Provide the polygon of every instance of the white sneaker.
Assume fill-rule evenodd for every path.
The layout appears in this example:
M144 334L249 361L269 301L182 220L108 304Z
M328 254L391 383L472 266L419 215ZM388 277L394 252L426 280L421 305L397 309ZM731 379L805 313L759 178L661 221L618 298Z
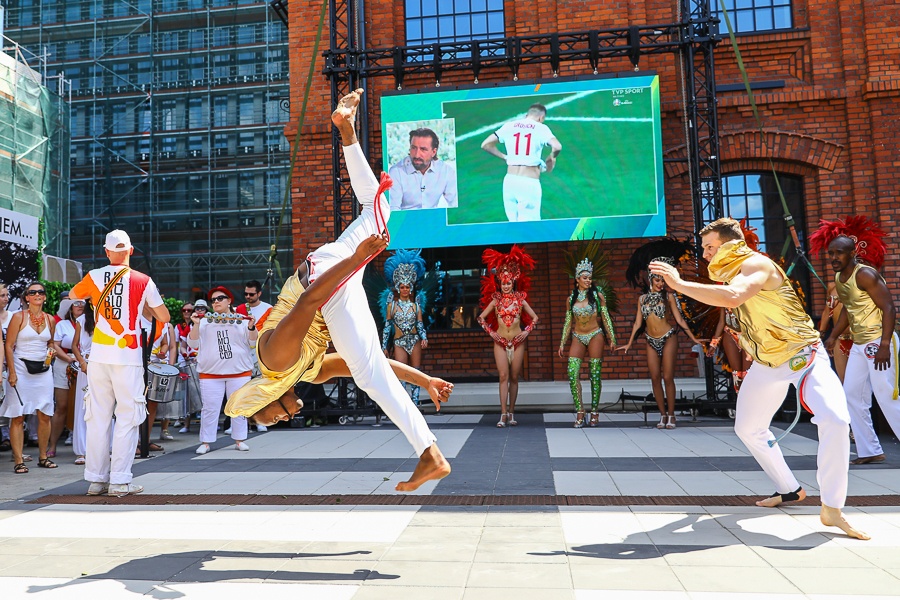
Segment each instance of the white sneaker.
M170 441L174 440L174 437L170 434L168 430L162 430L160 434L160 440L163 441Z
M208 444L202 444L196 449L195 453L201 455L203 455L209 452L210 448Z
M140 493L144 490L143 486L132 484L110 484L107 495L115 497L122 497Z
M257 432L263 433L261 432L267 432L267 428L266 426L257 424L256 427Z
M99 496L107 493L109 488L109 484L104 482L92 482L89 487L87 494L89 496Z
M64 442L65 447L66 446L71 446L73 443L73 438L72 433L69 433L69 434Z
M250 449L248 445L242 441L238 441L235 445L235 449L239 451L249 451Z
M224 431L225 436L226 435L230 435L232 431L232 428L230 427Z
M189 430L187 426L180 428L178 432L182 434L190 433L189 432Z

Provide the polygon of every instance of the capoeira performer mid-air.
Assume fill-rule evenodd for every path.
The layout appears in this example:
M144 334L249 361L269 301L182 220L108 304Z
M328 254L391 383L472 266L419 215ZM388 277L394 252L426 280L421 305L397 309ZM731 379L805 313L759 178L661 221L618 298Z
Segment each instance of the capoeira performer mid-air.
M674 266L658 261L650 263L649 272L662 276L671 288L709 305L731 308L741 324L740 346L754 358L738 394L735 431L775 485L776 493L756 504L765 507L773 507L785 502L802 500L806 494L787 465L769 426L791 383L797 387L800 399L815 414L811 421L818 426L818 481L822 503L820 519L824 525L838 527L851 537L869 539L866 534L853 528L841 515L848 489L849 417L845 396L815 327L782 269L766 256L750 250L745 244L739 221L723 217L700 230L705 259L709 261L709 278L726 285L710 285L683 281Z
M450 466L438 448L435 437L398 379L426 388L437 408L448 398L453 386L438 378L428 377L415 369L388 359L383 355L377 329L362 286L363 266L387 245L383 232L390 213L389 204L382 193L390 186L390 180L384 175L381 187L368 164L355 135L354 121L362 90L356 90L343 98L332 115L332 121L339 131L352 187L363 206L361 214L336 240L317 249L284 284L276 305L261 328L257 350L262 377L251 381L229 397L225 412L232 417L247 416L264 425L292 418L303 405L292 391L298 381L318 383L338 376L352 376L358 387L366 392L398 427L417 452L419 461L410 479L397 485L397 491L413 491L429 480L441 479L450 473ZM329 341L333 342L337 354L325 354Z

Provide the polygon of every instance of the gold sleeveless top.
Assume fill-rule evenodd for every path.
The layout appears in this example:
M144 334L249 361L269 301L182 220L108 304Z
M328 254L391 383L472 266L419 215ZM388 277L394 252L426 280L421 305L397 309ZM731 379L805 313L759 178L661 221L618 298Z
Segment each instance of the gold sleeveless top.
M262 377L251 380L230 396L225 408L225 414L231 417L242 416L249 417L279 398L299 381L312 382L320 372L325 353L331 338L321 312L317 311L309 330L304 338L300 340L301 352L299 359L287 371L274 371L266 367L262 360L258 360ZM285 283L276 303L261 329L260 336L265 332L274 329L296 304L304 289L295 272Z
M776 264L783 281L777 289L770 291L762 290L733 310L741 326L740 345L756 361L773 368L782 365L807 347L819 341L819 335L783 270ZM709 266L709 276L715 281L728 283L739 274L743 263L748 259L758 254L747 247L744 241L737 240L722 244Z
M835 273L835 290L847 312L852 340L856 344L863 344L875 340L880 340L882 333L882 324L883 314L867 292L859 288L856 282L856 276L859 269L866 265L858 264L846 282L841 282L839 273Z

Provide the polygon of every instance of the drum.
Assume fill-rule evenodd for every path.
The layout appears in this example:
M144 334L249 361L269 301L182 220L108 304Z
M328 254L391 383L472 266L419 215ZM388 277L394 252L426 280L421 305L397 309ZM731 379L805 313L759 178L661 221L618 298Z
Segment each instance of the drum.
M171 365L160 363L156 363L148 365L148 377L147 400L159 403L167 403L175 400L175 390L180 378L180 373L178 369Z

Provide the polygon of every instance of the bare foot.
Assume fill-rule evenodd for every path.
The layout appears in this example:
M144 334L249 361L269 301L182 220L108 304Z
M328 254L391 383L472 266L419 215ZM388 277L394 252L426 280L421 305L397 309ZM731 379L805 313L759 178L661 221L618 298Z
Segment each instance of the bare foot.
M356 142L355 125L355 120L358 107L363 89L359 88L342 97L332 115L332 121L341 134L342 139L342 143L346 146Z
M864 540L871 540L870 536L852 527L843 516L840 509L826 506L823 503L820 514L820 520L823 525L837 527L846 533L849 537Z
M785 494L776 494L771 497L756 502L756 505L760 507L775 507L785 502L792 502L801 501L806 498L806 491L799 487L797 491Z
M438 480L447 476L451 471L451 467L438 448L436 442L428 448L422 454L412 476L408 481L399 483L395 489L401 492L410 492L417 489L426 482L432 480Z

